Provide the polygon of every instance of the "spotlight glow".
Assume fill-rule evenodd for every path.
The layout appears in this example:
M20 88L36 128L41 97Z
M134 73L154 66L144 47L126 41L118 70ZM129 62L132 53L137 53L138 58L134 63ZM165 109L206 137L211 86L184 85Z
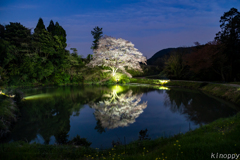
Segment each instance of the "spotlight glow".
M37 95L36 95L24 97L25 100L40 99L43 98L48 98L52 95L48 94L39 94Z
M159 86L159 90L171 90L167 87L165 87L161 86L160 88Z
M171 80L159 80L160 84L162 85L169 82Z

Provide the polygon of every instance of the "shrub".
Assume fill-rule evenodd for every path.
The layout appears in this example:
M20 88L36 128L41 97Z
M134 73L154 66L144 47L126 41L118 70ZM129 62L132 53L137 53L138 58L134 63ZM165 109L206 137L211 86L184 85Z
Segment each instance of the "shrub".
M69 143L75 145L88 147L93 143L86 140L88 139L84 138L80 138L80 136L78 135L72 139Z

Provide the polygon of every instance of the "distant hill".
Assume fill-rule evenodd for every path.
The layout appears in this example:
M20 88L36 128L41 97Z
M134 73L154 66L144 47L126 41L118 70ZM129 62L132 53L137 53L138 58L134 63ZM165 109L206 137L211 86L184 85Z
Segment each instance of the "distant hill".
M155 53L152 57L147 60L147 65L153 65L155 61L159 58L165 57L163 56L167 54L168 54L175 49L177 48L166 48L168 49L163 49Z
M169 48L163 49L155 53L152 57L147 60L147 65L157 65L153 62L155 62L160 58L162 58L166 55L168 55L172 52L179 49L183 49L185 50L186 48L186 52L189 53L195 48L195 46L193 47L183 47L173 48Z

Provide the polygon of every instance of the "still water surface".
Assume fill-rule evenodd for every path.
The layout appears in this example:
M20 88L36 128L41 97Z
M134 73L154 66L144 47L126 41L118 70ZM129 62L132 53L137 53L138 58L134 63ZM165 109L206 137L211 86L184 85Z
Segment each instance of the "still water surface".
M21 112L21 118L14 127L12 133L4 140L7 142L22 140L27 141L31 143L54 144L60 141L62 136L67 135L69 140L78 135L83 138L85 138L92 143L91 147L96 148L107 148L112 146L111 142L119 140L123 142L126 137L126 143L138 139L139 131L147 128L149 136L153 139L163 136L165 137L195 129L202 125L207 124L219 118L228 117L237 113L236 106L225 101L208 96L198 91L179 88L162 88L158 86L138 86L134 85L122 86L92 86L79 86L53 87L37 89L27 89L23 90L25 94L25 98Z

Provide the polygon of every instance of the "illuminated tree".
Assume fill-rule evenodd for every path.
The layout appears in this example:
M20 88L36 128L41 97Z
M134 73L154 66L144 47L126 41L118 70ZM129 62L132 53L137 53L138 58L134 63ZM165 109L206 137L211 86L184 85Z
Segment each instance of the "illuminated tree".
M110 68L112 72L112 76L116 75L117 70L120 70L127 75L127 76L132 77L127 71L126 73L125 67L129 67L127 68L130 69L142 71L139 62L146 64L146 57L143 56L141 52L138 51L138 49L134 48L134 44L128 41L121 38L117 39L112 37L106 36L105 36L100 39L99 40L98 44L98 48L93 50L94 53L92 59L88 65L87 64L88 67L103 66L108 67ZM109 70L104 70L107 71Z

